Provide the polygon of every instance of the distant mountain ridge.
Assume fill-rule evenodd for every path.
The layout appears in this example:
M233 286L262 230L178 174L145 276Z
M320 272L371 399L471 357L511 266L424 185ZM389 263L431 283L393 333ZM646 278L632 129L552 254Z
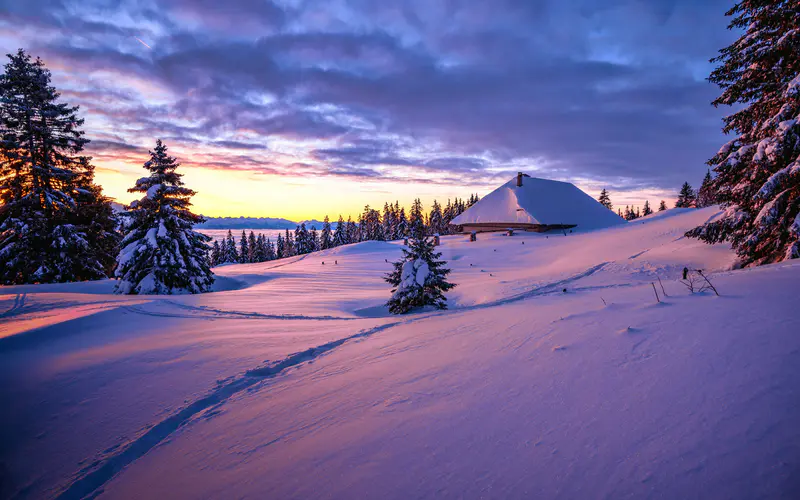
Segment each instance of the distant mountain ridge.
M206 222L195 226L200 229L294 229L303 222L308 230L313 226L317 228L318 230L322 228L323 222L316 220L309 220L297 222L282 218L258 217L206 217ZM336 226L336 223L331 223L332 228Z
M322 228L323 222L316 220L308 220L297 222L282 218L258 217L211 217L205 216L206 222L194 226L200 229L294 229L302 223L305 223L307 230L315 227L319 230ZM115 213L120 213L125 211L125 205L114 201L110 203ZM336 222L331 222L331 228L338 226Z

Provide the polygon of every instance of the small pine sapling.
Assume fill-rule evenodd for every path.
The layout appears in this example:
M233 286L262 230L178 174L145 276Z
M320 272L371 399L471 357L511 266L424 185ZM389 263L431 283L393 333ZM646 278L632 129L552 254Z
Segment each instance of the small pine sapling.
M457 285L447 282L445 277L450 273L449 269L443 267L446 262L438 260L442 254L435 251L435 247L432 241L424 237L417 239L412 239L408 249L403 248L403 257L398 261L393 263L394 270L384 278L387 282L394 286L391 299L387 303L390 312L394 314L404 314L415 308L431 305L438 309L446 309L447 305L444 293Z

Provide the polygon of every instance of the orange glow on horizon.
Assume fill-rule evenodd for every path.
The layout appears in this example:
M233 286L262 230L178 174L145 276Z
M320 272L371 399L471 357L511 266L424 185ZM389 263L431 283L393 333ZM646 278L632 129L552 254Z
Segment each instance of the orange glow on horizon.
M360 182L350 178L330 176L300 176L269 174L245 170L224 170L198 165L183 164L179 170L187 187L198 192L192 199L194 212L212 217L263 217L284 218L294 221L314 219L321 220L327 215L334 222L341 213L345 220L350 216L356 219L367 204L381 211L385 203L397 201L408 209L415 198L420 198L427 211L435 200L444 205L456 197L466 199L472 192L484 196L500 185L474 186L460 186L414 182L412 178L406 183L377 179ZM124 204L139 198L139 194L126 192L138 178L148 175L140 164L132 165L132 157L121 160L95 160L97 181L103 188L105 194ZM611 194L615 210L629 205L641 207L646 198L655 210L662 198L671 208L675 196L656 189L644 191ZM577 185L593 197L597 197L601 188L588 187L576 181Z

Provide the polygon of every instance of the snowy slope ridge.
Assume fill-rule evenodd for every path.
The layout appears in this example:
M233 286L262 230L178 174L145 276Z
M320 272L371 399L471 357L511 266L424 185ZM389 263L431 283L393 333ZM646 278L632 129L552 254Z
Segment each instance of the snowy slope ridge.
M517 223L551 225L576 225L583 230L602 228L625 224L625 220L603 206L598 202L571 183L524 176L522 186L518 186L516 177L487 195L452 221L453 225L462 225L472 223Z
M643 498L796 498L800 490L800 395L800 317L792 307L800 288L800 265L794 262L736 271L730 249L683 238L683 231L718 215L711 209L666 211L619 227L564 236L481 234L474 244L462 236L444 237L441 250L453 269L449 311L390 316L382 305L390 295L382 276L401 252L395 243L367 242L277 262L221 267L223 290L198 296L124 297L109 295L113 282L0 288L0 497L39 498L474 498ZM722 296L689 294L677 280L684 265L709 271Z

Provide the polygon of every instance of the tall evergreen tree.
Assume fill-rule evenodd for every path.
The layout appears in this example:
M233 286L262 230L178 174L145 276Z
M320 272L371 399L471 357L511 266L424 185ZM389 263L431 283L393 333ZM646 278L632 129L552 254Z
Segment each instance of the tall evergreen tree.
M416 198L413 202L409 217L409 233L412 238L418 239L423 238L426 234L426 230L423 213L423 207L420 199Z
M385 280L393 286L392 297L387 303L390 312L394 314L403 314L414 308L430 305L440 309L447 309L444 293L456 286L445 279L451 271L444 267L445 261L438 260L442 254L435 251L434 241L424 238L411 240L408 249L403 248L403 257L393 264L394 268L392 272L385 276Z
M349 215L346 225L346 229L347 243L355 243L359 241L359 234L358 227Z
M246 263L250 262L249 259L249 252L250 254L248 240L245 230L242 230L241 236L239 241L240 247L238 254L239 257L238 262L242 263Z
M700 188L697 193L697 199L696 204L698 208L710 206L716 203L712 185L713 180L709 171L707 171Z
M297 255L296 245L291 233L286 228L284 238L284 257L289 257Z
M336 228L334 234L332 245L336 247L348 244L347 227L346 223L344 222L343 218L340 214L339 217Z
M51 75L40 59L33 61L21 48L17 53L8 55L9 60L0 76L0 254L0 284L77 281L104 278L112 267L119 237L115 231L116 222L108 200L93 182L93 168L88 157L80 155L87 141L81 128L84 121L77 116L78 108L58 102L60 95L51 84Z
M608 191L604 188L605 189L602 189L601 193L598 199L599 203L604 206L610 210L614 209L613 208Z
M650 205L648 200L646 200L644 204L642 212L642 216L645 217L653 213L653 211Z
M285 242L283 237L279 233L276 240L276 259L281 259L286 257L285 248Z
M325 250L333 246L332 233L329 217L326 215L324 219L322 228L320 233L320 237L319 246L321 250Z
M255 235L252 229L249 235L247 243L248 243L247 248L248 253L247 254L247 262L253 263L256 262L260 262L256 259L257 249L257 240Z
M253 251L252 262L262 263L268 260L266 244L266 241L263 234L259 233L255 238L255 243L250 245L251 249L255 249Z
M221 263L222 256L220 246L218 240L215 239L212 246L210 261L211 262L211 266L215 266Z
M441 209L441 207L435 199L430 212L429 219L429 230L431 234L444 234L443 215Z
M361 221L359 226L361 237L361 241L370 241L374 240L381 241L385 239L384 236L382 223L379 212L368 205L366 205L364 211L361 216Z
M659 206L658 210L659 212L667 210L667 208L666 204L664 200L661 200Z
M382 232L385 240L390 241L394 239L393 236L394 216L393 215L392 206L388 203L384 204L382 219Z
M222 263L235 263L239 262L238 254L236 248L236 244L233 236L231 230L229 230L222 246Z
M722 217L688 232L687 236L699 238L710 243L730 241L744 266L762 264L800 257L800 4L795 0L742 0L725 14L732 17L730 28L745 30L739 39L721 51L713 61L721 64L712 72L709 80L721 87L722 93L712 104L736 106L737 111L724 119L724 133L734 133L736 137L722 148L709 162L716 174L710 186L717 199L726 209Z
M276 249L272 242L267 237L266 242L266 258L265 260L269 261L274 260L278 258L277 255ZM280 234L279 237L280 239Z
M317 231L316 227L312 225L311 229L309 232L309 241L311 252L317 252L320 248L319 232Z
M690 208L696 206L696 195L694 190L691 185L686 181L682 186L677 200L675 204L675 208Z
M398 218L396 235L397 239L402 239L406 238L409 234L409 224L408 220L406 216L404 207L400 209Z
M209 250L208 242L211 238L193 230L193 225L205 221L202 217L190 212L190 199L196 192L186 188L176 170L179 165L175 158L168 155L166 146L159 139L143 167L150 172L150 176L139 179L129 192L146 194L141 200L132 202L126 215L130 220L123 240L116 273L121 279L116 288L118 293L129 294L153 294L198 293L209 291L214 279L207 263L206 255Z
M310 239L309 233L304 223L302 223L296 227L294 235L295 252L297 255L301 255L309 253L313 250Z

